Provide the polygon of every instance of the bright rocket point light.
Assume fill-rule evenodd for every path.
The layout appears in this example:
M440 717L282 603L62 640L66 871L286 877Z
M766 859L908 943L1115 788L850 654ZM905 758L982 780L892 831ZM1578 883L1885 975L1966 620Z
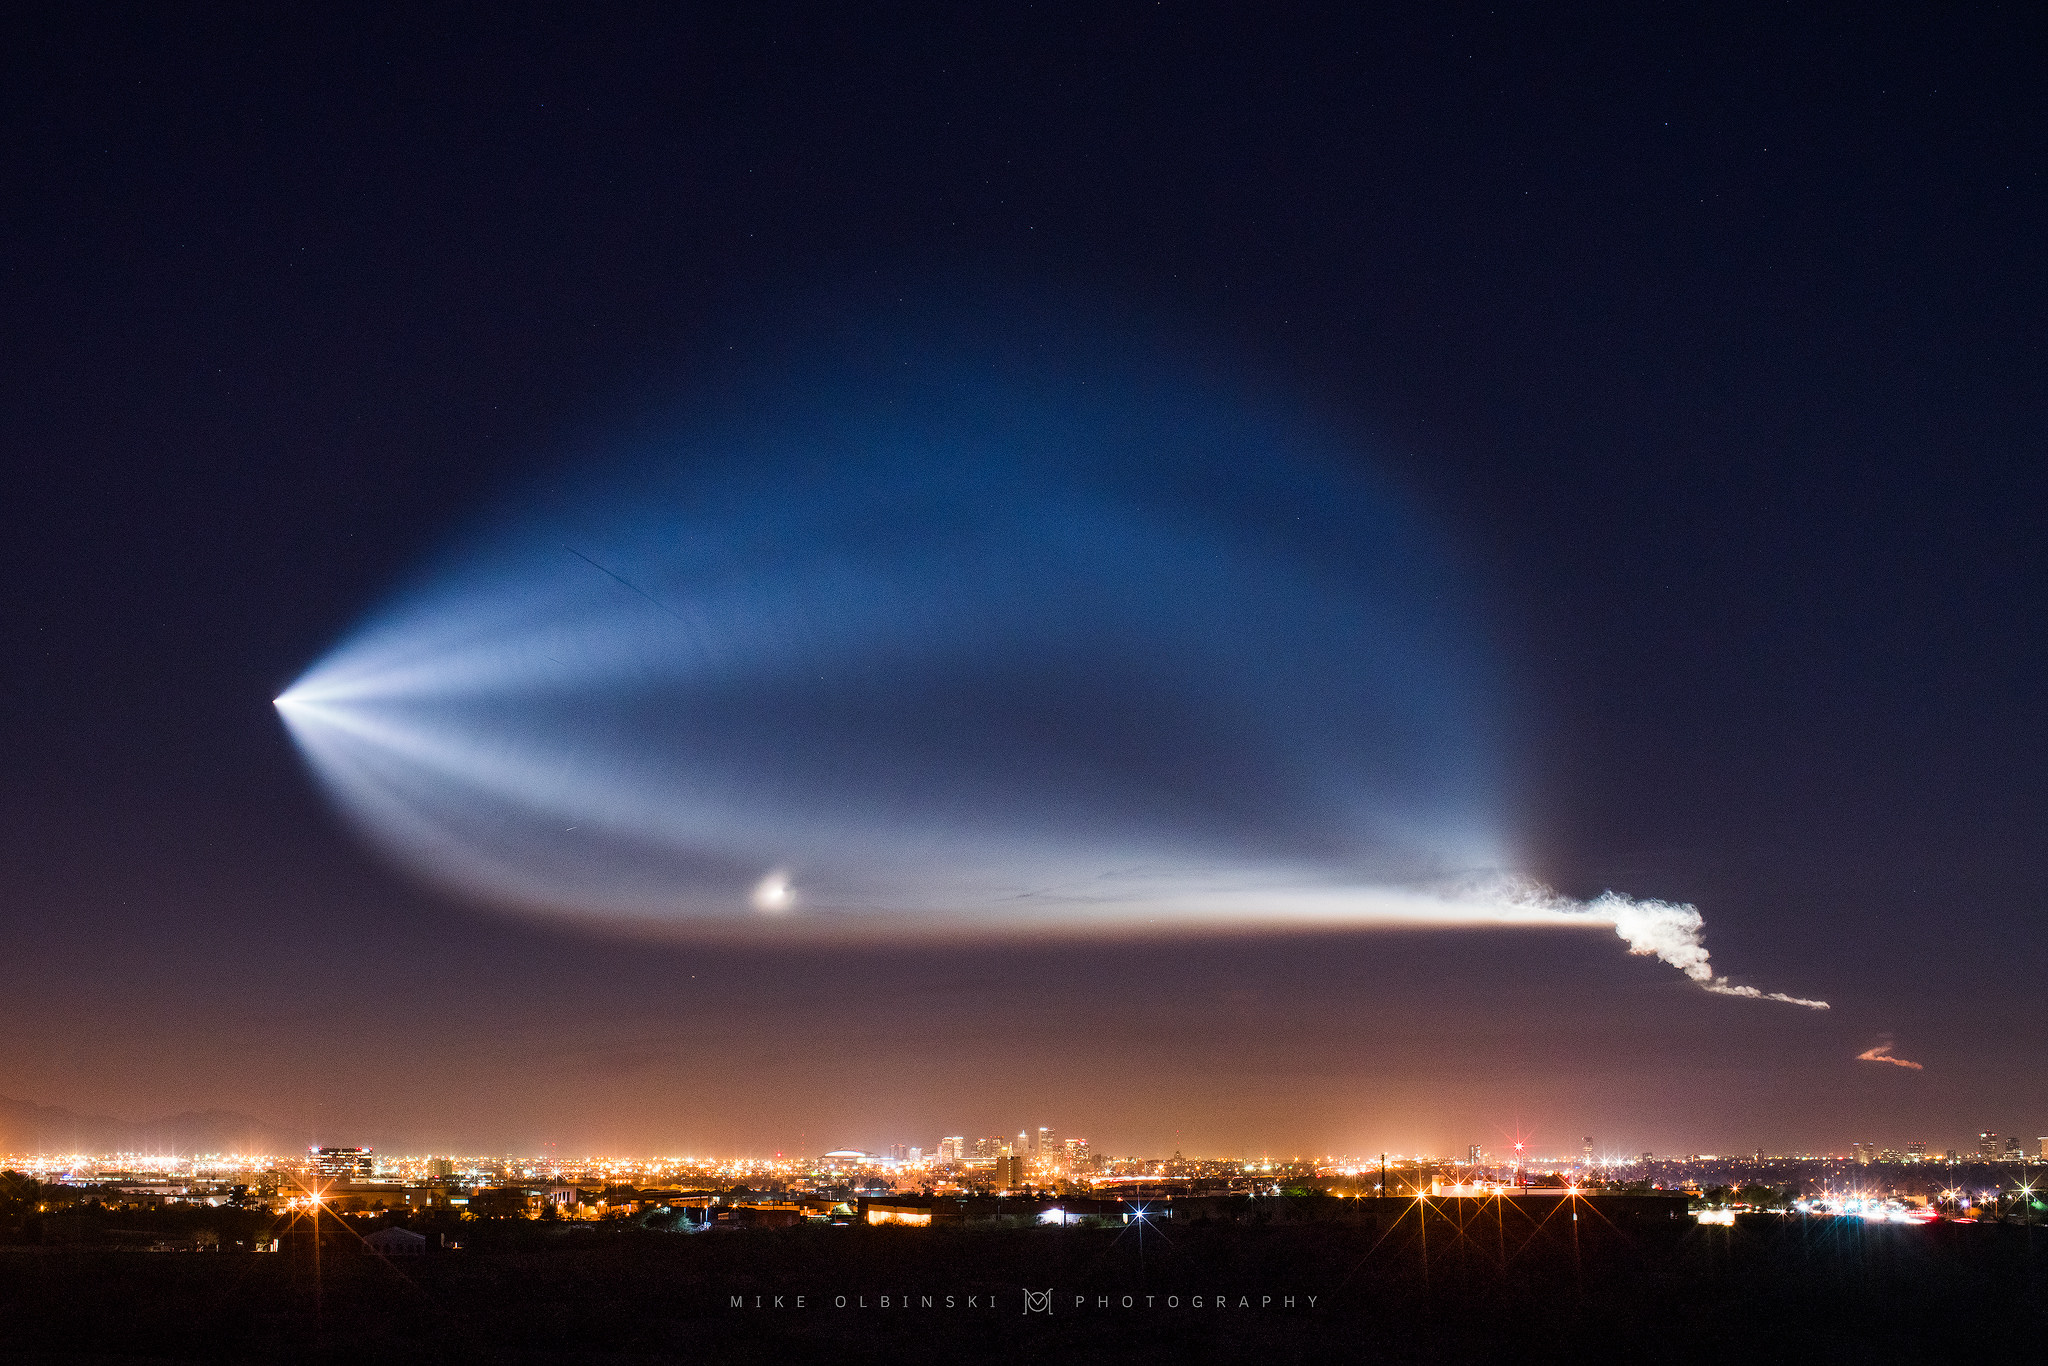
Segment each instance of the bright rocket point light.
M1509 860L1494 678L1458 578L1417 518L1338 444L1189 384L1109 366L1053 381L913 353L905 364L820 372L761 401L778 416L720 421L636 453L575 498L544 498L489 525L276 699L280 714L334 801L373 841L422 875L485 900L529 910L683 925L692 931L865 936L1392 924L1605 926L1714 991L1762 996L1712 975L1693 908L1615 897L1579 904L1498 877Z

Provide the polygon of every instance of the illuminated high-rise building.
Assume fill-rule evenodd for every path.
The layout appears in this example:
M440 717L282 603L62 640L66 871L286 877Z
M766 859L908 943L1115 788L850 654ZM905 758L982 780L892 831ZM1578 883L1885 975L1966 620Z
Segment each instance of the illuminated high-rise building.
M1591 1136L1586 1136L1583 1141L1582 1154L1584 1165L1591 1167L1594 1157L1594 1144Z
M1054 1129L1041 1125L1036 1132L1034 1144L1034 1154L1042 1169L1050 1169L1060 1165L1062 1155Z
M965 1160L965 1136L947 1136L940 1140L938 1148L938 1159L942 1162L959 1162Z
M374 1172L374 1156L371 1149L356 1147L317 1147L310 1150L313 1175L321 1182L349 1182L370 1180Z
M1984 1160L1996 1160L1999 1154L1999 1135L1994 1131L1982 1131L1979 1136L1978 1149L1978 1156Z
M1927 1144L1923 1142L1912 1142L1907 1145L1906 1152L1906 1158L1907 1162L1916 1164L1925 1162L1927 1157Z

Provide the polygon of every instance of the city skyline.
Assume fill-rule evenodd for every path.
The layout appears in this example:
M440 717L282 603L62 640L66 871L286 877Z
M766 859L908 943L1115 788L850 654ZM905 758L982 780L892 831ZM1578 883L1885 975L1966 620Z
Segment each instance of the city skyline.
M923 1135L915 1141L901 1137L901 1126L873 1125L863 1146L825 1136L807 1145L727 1149L682 1144L663 1148L613 1149L609 1155L550 1142L429 1150L417 1147L313 1142L300 1146L222 1148L189 1143L115 1149L103 1146L21 1145L17 1131L0 1130L0 1154L44 1162L67 1156L87 1157L183 1154L184 1161L231 1152L273 1156L327 1153L413 1162L434 1156L546 1164L563 1161L786 1161L845 1160L886 1167L979 1166L1016 1155L1034 1170L1085 1168L1092 1162L1166 1161L1169 1154L1204 1161L1336 1161L1359 1153L1473 1165L1530 1162L1609 1167L1647 1162L1756 1157L1890 1165L1945 1162L2048 1161L2048 1135L2026 1136L2011 1130L1936 1130L1937 1138L1862 1137L1841 1143L1772 1148L1745 1144L1691 1144L1660 1150L1612 1136L1555 1137L1520 1127L1480 1140L1421 1146L1369 1142L1320 1151L1273 1147L1207 1150L1174 1136L1171 1148L1138 1155L1142 1143L1091 1140L1050 1125L1027 1125L1016 1132Z
M1112 1185L1121 1180L1288 1174L1330 1179L1369 1176L1381 1168L1463 1174L1509 1184L1541 1176L1583 1177L1593 1184L1684 1177L1692 1168L1731 1169L1793 1165L1826 1169L1995 1169L2048 1164L2048 1135L2021 1146L2008 1146L1993 1154L1967 1149L1914 1153L1852 1144L1850 1152L1631 1153L1559 1153L1528 1144L1454 1155L1422 1152L1227 1155L1191 1153L1141 1155L1106 1151L1066 1154L1048 1161L1002 1148L955 1159L928 1152L897 1155L848 1149L808 1154L560 1154L379 1152L367 1147L318 1146L290 1153L246 1152L0 1153L7 1170L76 1183L151 1172L210 1179L266 1170L289 1172L310 1191L320 1185L425 1184L553 1178L584 1181L627 1176L705 1179L719 1173L802 1176L826 1182L879 1176L902 1182L1051 1188L1060 1185Z

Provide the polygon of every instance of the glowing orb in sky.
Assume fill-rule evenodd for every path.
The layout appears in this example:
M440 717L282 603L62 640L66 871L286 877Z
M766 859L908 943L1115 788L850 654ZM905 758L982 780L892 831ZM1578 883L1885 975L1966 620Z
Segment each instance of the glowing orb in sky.
M779 913L790 909L794 902L794 890L787 874L778 870L771 873L756 885L751 897L752 903L756 909L765 913Z

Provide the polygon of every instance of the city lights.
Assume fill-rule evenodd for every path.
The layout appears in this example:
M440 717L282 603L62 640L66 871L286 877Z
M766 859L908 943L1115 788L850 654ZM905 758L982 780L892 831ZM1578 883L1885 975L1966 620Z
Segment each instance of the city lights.
M885 1152L839 1147L814 1156L514 1158L384 1154L360 1147L325 1147L298 1154L19 1154L0 1157L0 1165L77 1197L149 1207L180 1204L261 1208L320 1217L539 1217L575 1221L640 1218L665 1209L680 1232L701 1228L722 1209L749 1209L747 1218L930 1225L933 1199L1009 1198L1032 1224L1066 1226L1114 1215L1123 1222L1166 1216L1175 1201L1219 1197L1283 1199L1313 1193L1358 1200L1384 1192L1414 1202L1482 1200L1598 1200L1634 1192L1686 1200L1701 1224L1728 1225L1741 1213L1909 1224L2008 1216L2031 1222L2040 1186L2033 1157L1986 1163L1871 1162L1808 1154L1621 1159L1589 1155L1544 1156L1520 1139L1498 1163L1473 1144L1460 1159L1392 1153L1376 1161L1338 1155L1288 1158L1116 1157L1043 1126L1011 1138L942 1137L928 1144L894 1144Z

